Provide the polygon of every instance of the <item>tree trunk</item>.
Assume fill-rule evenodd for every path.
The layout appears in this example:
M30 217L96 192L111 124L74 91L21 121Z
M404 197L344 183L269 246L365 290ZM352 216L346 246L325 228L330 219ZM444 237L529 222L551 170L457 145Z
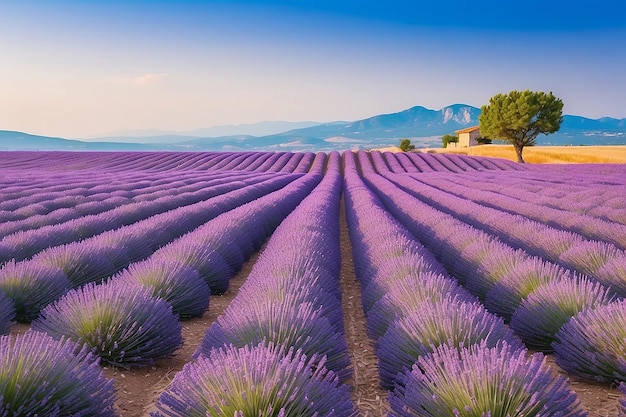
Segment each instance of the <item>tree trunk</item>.
M513 145L517 156L517 162L520 163L525 163L525 162L522 156L523 145L518 144L514 143Z

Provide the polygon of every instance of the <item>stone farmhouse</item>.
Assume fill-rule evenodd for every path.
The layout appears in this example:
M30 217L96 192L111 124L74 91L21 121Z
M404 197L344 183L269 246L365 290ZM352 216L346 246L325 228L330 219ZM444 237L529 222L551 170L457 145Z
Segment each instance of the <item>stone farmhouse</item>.
M480 129L479 126L472 126L464 129L456 130L455 133L458 137L457 147L468 147L478 145L477 138L481 137Z

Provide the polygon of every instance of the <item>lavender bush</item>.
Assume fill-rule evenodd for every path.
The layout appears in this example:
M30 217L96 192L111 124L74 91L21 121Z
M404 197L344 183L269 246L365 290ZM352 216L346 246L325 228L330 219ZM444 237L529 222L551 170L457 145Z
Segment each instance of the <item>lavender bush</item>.
M91 283L69 292L59 300L43 309L40 316L31 326L35 330L46 332L55 338L67 337L78 342L86 343L107 364L124 367L143 366L151 364L157 359L169 356L182 345L181 325L171 307L166 301L152 296L152 290L139 285L129 286L124 282L113 280L104 284L98 285Z
M360 278L364 281L362 285L362 304L366 314L387 293L389 289L402 284L410 280L414 280L427 275L439 275L451 283L455 281L449 278L442 265L438 263L426 249L416 250L412 247L403 245L404 238L398 239L389 238L388 244L395 246L397 243L404 255L387 259L379 259L378 254L375 250L376 245L369 246L372 253L369 258L380 261L368 266L362 271Z
M246 253L248 247L253 245L246 240L252 240L252 237L246 235L241 226L242 221L237 217L223 216L217 218L212 222L196 230L199 240L204 241L215 249L215 251L221 255L229 267L236 273L240 271L243 264L253 251L257 249L256 246L250 253ZM249 203L249 206L254 207L253 202ZM254 210L250 209L250 214L254 214ZM265 242L267 235L264 235L263 237Z
M613 245L608 243L596 241L583 241L573 246L559 257L559 262L569 265L581 272L592 276L610 260L616 258L624 259L624 251L619 249Z
M504 323L502 319L486 311L480 303L470 303L453 299L443 303L425 301L413 311L391 323L388 330L377 342L377 355L380 361L379 366L379 372L382 386L388 389L392 389L397 375L405 369L410 369L419 356L432 352L436 347L446 344L453 346L468 346L485 341L489 347L495 346L498 341L506 341L514 347L521 347L522 343Z
M482 344L460 349L444 345L429 355L421 356L412 369L403 373L390 399L392 411L389 415L395 417L430 416L434 417L447 416L482 417L489 416L587 416L581 408L576 394L567 388L567 381L552 371L546 364L543 355L538 353L528 357L526 349L518 349L503 343L492 347Z
M295 347L308 356L323 353L326 357L326 367L338 373L342 379L350 375L351 371L346 342L342 334L338 333L328 319L322 315L320 308L309 302L295 302L298 298L286 293L283 302L276 303L262 299L248 299L248 308L238 309L230 309L213 323L206 333L194 356L209 355L213 349L231 345L237 347L254 346L262 342L270 342L280 345Z
M112 381L105 378L96 357L91 354L88 346L81 346L63 337L57 341L44 333L33 331L29 331L22 335L0 337L0 416L83 416L114 417L115 390Z
M7 295L0 291L0 335L8 334L13 323L12 322L15 317L15 309L12 300Z
M626 255L620 255L609 260L595 272L594 276L597 280L610 287L622 297L626 297Z
M197 271L202 279L206 282L209 287L212 294L223 294L228 288L230 279L235 273L222 256L211 247L206 245L201 240L187 239L184 238L179 241L175 241L156 252L159 258L179 261L185 265Z
M199 276L198 272L179 261L163 259L149 259L142 262L131 264L128 268L113 278L131 284L139 284L152 290L152 295L163 299L171 305L174 313L182 319L186 319L203 316L209 305L210 295L210 289L206 282Z
M487 309L501 316L508 322L519 304L534 290L541 285L560 278L571 279L572 275L572 271L563 268L555 264L549 263L544 261L540 258L533 257L516 265L509 273L505 275L497 282L493 286L488 292L485 298L485 305Z
M324 367L324 360L314 356L308 357L299 350L288 349L271 344L238 348L215 349L207 356L200 357L196 362L188 364L177 374L171 384L160 396L156 404L159 412L151 415L172 417L243 416L285 417L290 416L325 416L350 417L358 415L351 402L349 388L340 384L336 375Z
M297 268L289 268L286 264L284 270L278 267L271 273L266 275L262 274L250 275L246 283L239 289L238 296L233 299L229 305L227 314L238 311L245 311L252 300L257 304L262 298L262 303L276 304L289 303L293 308L303 303L319 306L320 317L324 317L337 332L343 332L344 326L340 295L334 291L336 286L329 285L322 277L323 273L315 269L298 271L296 276ZM290 270L294 272L288 275L278 275L283 272L288 274Z
M598 283L584 276L565 277L548 282L538 287L525 299L521 303L513 315L510 324L515 333L520 336L528 347L547 352L551 352L556 332L572 317L584 310L593 308L613 302L616 298L612 291Z
M501 248L502 244L499 240L494 239L488 235L482 235L476 239L471 238L465 242L463 247L459 254L452 251L446 253L452 257L449 263L452 267L452 272L454 276L459 277L462 283L466 283L467 279L475 274L476 269L485 259Z
M612 303L584 311L572 317L556 334L556 340L553 344L556 362L560 366L566 371L585 379L603 382L626 381L626 317L626 300L621 300Z
M130 264L148 258L153 252L152 247L157 241L163 241L172 237L164 231L156 231L153 233L148 232L150 238L143 240L136 237L142 233L129 227L105 232L91 239L88 244L93 247L93 251L106 258L113 264L114 271L118 271L126 267ZM168 237L160 236L161 232ZM147 244L148 239L151 243Z
M71 288L71 283L63 272L58 268L34 261L25 262L8 262L0 271L0 292L4 292L12 301L15 309L15 319L20 322L30 322L37 318L41 309L66 293Z
M527 254L520 249L515 250L509 246L500 242L498 246L494 247L490 254L478 265L474 273L468 275L465 285L469 292L484 300L490 289L503 277L514 269L516 265L522 262L528 258Z
M62 270L75 288L88 283L99 281L117 272L111 261L98 251L94 250L91 243L76 242L69 244L50 248L36 255L33 259L46 265L58 268Z
M460 301L470 302L478 301L455 281L449 277L439 274L423 273L420 275L407 277L403 280L396 280L393 284L381 298L367 313L367 325L368 335L374 339L381 337L396 318L403 317L409 314L425 301L440 303L456 298Z

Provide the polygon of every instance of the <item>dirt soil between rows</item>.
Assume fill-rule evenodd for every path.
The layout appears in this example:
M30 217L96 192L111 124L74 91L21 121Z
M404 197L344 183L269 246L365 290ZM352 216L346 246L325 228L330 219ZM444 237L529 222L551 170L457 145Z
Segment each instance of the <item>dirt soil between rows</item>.
M247 261L240 272L230 281L230 288L225 294L211 297L208 311L200 318L184 321L182 325L183 346L171 358L159 360L151 367L128 370L104 367L106 377L113 378L117 392L116 411L120 417L130 417L149 416L151 411L156 411L155 403L159 395L170 383L176 373L192 360L192 355L201 342L206 331L214 320L220 315L236 295L240 286L244 283L256 260L258 254ZM372 341L366 336L365 319L360 301L360 287L354 272L352 251L342 206L342 212L340 217L342 266L341 273L342 304L344 311L345 330L348 347L353 369L353 377L351 383L353 401L363 417L385 417L390 409L387 399L387 391L379 387L377 362ZM620 392L615 386L591 383L570 377L570 389L576 392L582 405L589 413L590 417L609 417L619 416L619 401L622 396ZM557 372L566 375L555 363L552 355L547 355L547 363ZM30 326L21 324L13 327L11 334L24 333Z

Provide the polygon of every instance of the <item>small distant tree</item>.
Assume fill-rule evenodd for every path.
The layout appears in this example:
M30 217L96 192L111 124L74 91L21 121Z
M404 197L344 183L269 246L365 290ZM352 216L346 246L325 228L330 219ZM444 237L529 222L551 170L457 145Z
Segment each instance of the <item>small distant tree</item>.
M441 137L441 138L443 146L445 149L451 143L458 143L459 139L460 138L456 135L453 135L447 134Z
M402 139L399 146L402 151L405 152L416 149L415 148L415 145L411 144L411 143L410 139Z
M491 98L488 105L483 105L479 116L480 130L483 136L513 144L519 163L524 163L522 152L524 147L535 145L536 137L540 134L550 134L558 131L562 122L562 116L563 102L551 93L512 90L509 94L497 94Z

